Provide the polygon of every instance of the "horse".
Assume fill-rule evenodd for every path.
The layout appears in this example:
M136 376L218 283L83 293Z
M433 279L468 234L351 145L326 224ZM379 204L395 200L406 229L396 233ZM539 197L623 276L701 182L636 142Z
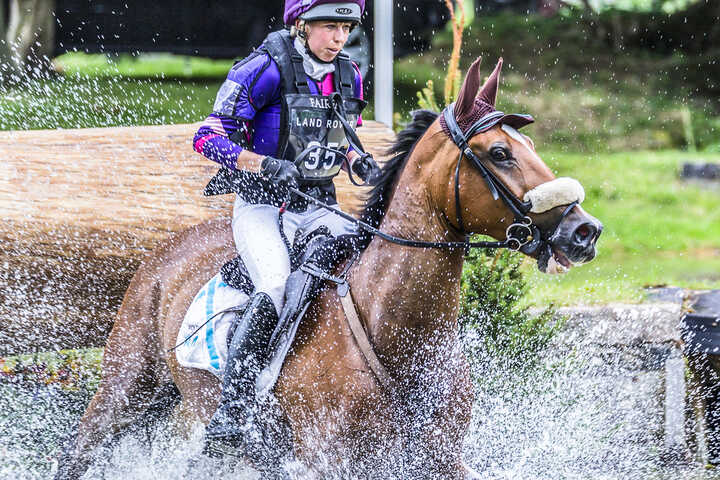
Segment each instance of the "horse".
M351 297L373 349L393 383L391 391L379 382L351 332L336 289L324 288L306 313L273 391L278 409L290 429L292 457L311 470L325 474L347 467L343 477L390 477L389 471L401 478L471 478L475 475L462 459L462 443L470 424L474 394L467 363L457 336L461 273L469 234L485 234L536 259L540 269L550 273L593 260L602 225L579 205L578 195L553 200L545 211L532 211L527 196L559 181L537 154L531 139L502 122L518 122L518 116L502 116L494 109L502 60L483 84L479 57L466 73L457 101L442 115L427 111L417 112L406 129L399 133L378 183L369 195L361 218L385 235L366 235L362 253L346 274ZM208 423L220 399L220 381L207 371L181 367L172 351L184 316L195 294L235 253L229 221L219 219L197 225L168 239L145 259L131 281L104 351L101 383L78 426L74 439L60 460L57 478L79 478L91 463L93 451L109 437L141 419L171 391L180 392L173 414L179 424ZM388 236L421 241L416 246L388 241ZM535 232L533 242L513 233L513 228ZM496 123L477 127L479 119L495 118Z

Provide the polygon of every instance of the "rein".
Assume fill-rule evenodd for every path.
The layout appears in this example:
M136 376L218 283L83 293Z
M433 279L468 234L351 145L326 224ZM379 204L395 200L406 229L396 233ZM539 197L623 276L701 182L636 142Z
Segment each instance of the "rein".
M456 215L459 229L466 237L466 241L444 242L433 242L407 239L388 234L370 225L295 188L290 188L290 192L306 200L334 213L369 233L395 244L418 248L463 249L467 251L472 248L505 248L516 251L531 243L536 249L540 243L540 232L527 214L532 207L532 202L521 202L490 170L486 168L468 145L467 139L474 135L488 130L496 125L504 115L504 112L495 111L481 118L464 134L461 130L454 116L454 103L443 109L443 115L453 141L461 150L455 172L455 189ZM501 199L513 212L516 220L506 230L506 239L501 241L482 241L470 242L461 215L459 175L460 165L464 157L469 158L485 180L495 200ZM362 155L366 155L359 139L342 114L342 103L333 97L333 110L343 126L352 148ZM352 184L357 184L350 173ZM572 208L568 208L563 216L567 215Z
M442 114L453 142L460 150L455 172L455 189L456 219L459 231L466 236L466 241L444 242L434 242L407 239L388 234L370 225L295 188L289 188L290 192L343 218L369 233L395 244L418 248L463 249L467 252L472 248L506 248L512 251L522 251L527 254L534 253L545 242L539 229L528 215L533 206L531 201L524 202L514 195L506 185L490 170L483 164L468 144L468 139L477 134L485 132L499 123L505 116L504 112L494 111L478 120L464 133L459 126L454 114L454 102L443 110ZM483 241L471 242L463 221L460 194L460 166L464 157L469 159L485 181L494 199L501 200L513 212L514 222L506 228L506 239L501 241ZM342 100L339 96L332 96L331 103L333 112L342 125L350 145L361 157L367 155L358 137L345 118ZM578 202L573 202L564 211L558 224L566 217ZM352 183L358 185L352 175L352 171L345 155L349 175ZM301 152L300 157L304 157L311 148ZM326 147L324 149L343 154L333 149Z
M290 192L301 197L309 202L313 203L353 223L362 229L370 233L393 243L405 246L421 248L444 248L448 249L487 248L511 248L509 239L502 241L489 241L471 242L467 241L457 242L435 242L411 240L398 237L385 233L365 222L354 217L307 194L295 188L290 188Z

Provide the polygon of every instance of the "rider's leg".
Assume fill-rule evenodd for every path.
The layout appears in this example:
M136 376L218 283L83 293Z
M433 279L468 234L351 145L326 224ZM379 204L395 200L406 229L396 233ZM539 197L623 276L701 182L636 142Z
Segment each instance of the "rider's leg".
M235 203L232 222L233 234L237 250L245 265L256 292L264 292L270 296L278 312L282 309L285 283L290 271L290 260L286 245L279 231L278 220L279 208L270 205L260 204L248 204L239 199ZM286 214L283 219L284 232L289 240L293 239L297 226L294 216Z
M309 242L299 267L289 275L285 288L285 305L280 314L281 325L288 316L294 314L308 302L315 298L318 290L323 284L323 280L311 272L318 271L331 275L337 265L346 258L356 249L359 239L356 225L322 208L310 206L298 228L305 232L310 233L323 226L330 231L331 236L317 236Z
M319 235L310 241L302 262L298 268L289 275L285 290L285 304L280 314L280 323L284 322L286 318L303 308L306 303L314 299L323 283L322 274L332 275L335 268L341 261L349 256L356 247L357 237L353 235L346 235L336 238Z
M277 324L288 327L292 326L297 327L297 315L301 313L317 295L324 283L323 276L332 275L334 268L353 251L357 239L357 235L344 235L338 239L325 235L318 235L308 242L308 246L301 264L288 278L286 286L285 303ZM267 369L263 370L262 377L258 377L257 384L261 395L269 391L280 372L284 355L283 350L278 350L276 355L271 359ZM287 349L292 339L281 336L294 335L294 328L286 328L280 332L281 337L270 341Z
M206 429L206 438L211 441L216 440L231 442L240 441L252 422L253 405L255 401L255 379L265 363L266 347L277 322L278 317L271 298L263 292L257 292L250 300L241 318L239 319L228 350L228 358L223 378L221 402Z
M243 429L249 426L255 400L255 379L264 364L267 344L278 320L278 312L283 306L285 282L291 268L287 248L279 232L278 223L278 208L268 205L251 205L240 201L236 201L233 218L233 232L238 251L242 257L255 288L255 292L241 318L237 319L236 326L229 349L224 375L221 402L206 429L207 440L234 443L242 439ZM285 225L285 233L294 232L298 225L291 221Z
M299 307L314 298L322 282L313 272L330 272L345 255L354 248L355 237L351 235L342 235L338 238L324 236L314 238L306 252L301 267L288 278L290 264L286 247L277 227L277 208L265 205L240 205L236 204L233 222L233 231L237 246L257 290L244 314L239 321L228 352L228 361L225 371L221 403L206 430L206 436L209 441L219 441L227 443L238 443L246 434L255 398L255 379L265 364L266 347L279 319L275 309L282 312L283 319L295 313ZM288 213L284 219L284 230L288 239L293 239L295 232L301 225L305 231L310 231L320 223L321 213L314 209L304 214ZM330 229L343 234L348 229L343 225L332 225L331 221ZM278 308L283 306L282 293L287 298L283 309ZM282 287L278 287L278 281L282 281Z

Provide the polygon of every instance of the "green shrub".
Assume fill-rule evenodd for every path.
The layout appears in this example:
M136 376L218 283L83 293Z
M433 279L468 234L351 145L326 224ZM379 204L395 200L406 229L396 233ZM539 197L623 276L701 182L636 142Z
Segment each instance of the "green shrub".
M562 326L562 320L557 320L556 312L552 306L535 315L521 305L521 300L529 289L520 269L524 256L508 251L473 250L467 259L464 267L461 290L461 306L459 320L462 335L467 339L466 345L471 362L486 362L503 365L504 371L519 373L534 370L538 365L542 354Z

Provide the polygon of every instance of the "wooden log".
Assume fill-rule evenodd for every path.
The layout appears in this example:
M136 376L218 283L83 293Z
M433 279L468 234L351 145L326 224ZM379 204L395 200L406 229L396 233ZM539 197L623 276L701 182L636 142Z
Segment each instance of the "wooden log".
M202 188L217 170L217 165L192 151L191 140L198 125L183 125L43 131L10 131L0 136L0 210L3 220L0 227L0 355L52 349L102 346L129 281L144 255L169 234L211 218L230 215L233 196L204 197ZM365 147L377 157L381 156L393 138L393 132L382 124L369 121L358 131ZM339 203L347 211L357 211L363 189L351 186L342 172L336 179Z

